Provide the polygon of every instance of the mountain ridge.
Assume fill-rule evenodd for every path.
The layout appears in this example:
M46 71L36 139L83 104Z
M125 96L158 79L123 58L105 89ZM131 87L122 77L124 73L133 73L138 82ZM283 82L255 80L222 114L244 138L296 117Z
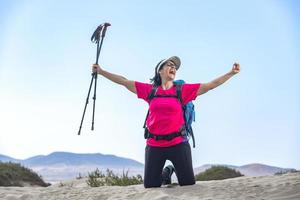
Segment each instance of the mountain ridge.
M1 154L0 155L0 161L5 162L18 162L21 160L13 158L12 157Z
M143 164L135 160L110 154L107 155L99 153L75 153L59 151L51 153L47 155L39 155L30 157L26 159L16 159L9 156L4 155L0 154L0 161L5 162L18 162L27 166L34 166L55 165L102 165L117 166L121 165L128 166L134 166L139 167L143 166Z

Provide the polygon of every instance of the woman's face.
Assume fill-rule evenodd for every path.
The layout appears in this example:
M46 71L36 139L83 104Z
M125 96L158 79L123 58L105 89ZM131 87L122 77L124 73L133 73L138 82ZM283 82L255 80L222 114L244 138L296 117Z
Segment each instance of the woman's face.
M169 80L174 80L176 75L176 70L177 72L175 64L171 61L167 61L163 66L161 70L159 72L162 79Z

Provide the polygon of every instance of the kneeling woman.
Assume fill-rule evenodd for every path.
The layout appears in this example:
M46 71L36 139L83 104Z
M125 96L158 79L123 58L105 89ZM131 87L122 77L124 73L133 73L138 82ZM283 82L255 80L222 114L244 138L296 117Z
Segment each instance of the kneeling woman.
M222 84L240 71L240 67L238 63L234 63L232 69L227 73L212 81L207 83L183 84L181 88L181 102L176 98L168 98L176 96L177 92L174 82L177 71L182 63L176 55L159 62L155 69L155 75L151 80L152 84L138 82L129 80L119 75L113 74L104 70L98 65L93 65L93 71L116 83L124 86L130 91L136 94L138 98L145 100L149 105L149 113L146 122L146 127L151 136L147 140L147 144L145 152L144 188L155 187L159 187L163 184L167 184L171 183L171 176L174 170L178 179L179 185L194 185L195 181L192 162L191 149L186 137L180 134L185 124L183 115L182 104L184 105L210 90L215 88ZM163 169L166 160L170 160L174 166L170 165ZM160 98L149 98L150 92L153 96L153 88L155 88L155 96Z

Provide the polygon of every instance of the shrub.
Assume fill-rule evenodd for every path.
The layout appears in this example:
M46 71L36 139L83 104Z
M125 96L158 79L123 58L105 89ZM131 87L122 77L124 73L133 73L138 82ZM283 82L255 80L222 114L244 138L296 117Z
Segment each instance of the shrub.
M0 186L19 186L21 187L26 185L35 186L41 186L46 187L50 185L49 183L45 183L39 175L30 169L24 167L17 163L10 163L12 162L4 163L0 162Z
M220 180L237 177L244 176L240 172L225 166L213 166L209 169L208 169L205 171L196 175L195 178L198 181L218 180Z
M275 173L274 175L281 175L289 173L295 173L300 172L300 171L299 171L295 169L290 169L288 170L283 170Z
M97 168L96 170L90 173L88 173L88 177L87 184L92 187L96 187L103 186L104 184L103 178L106 176Z
M87 184L92 187L107 186L126 186L131 185L142 184L143 182L142 176L140 175L129 177L128 175L128 171L126 172L123 171L123 175L119 176L113 173L113 171L108 169L106 170L106 174L104 174L98 169L95 170L95 171L88 174L88 177Z

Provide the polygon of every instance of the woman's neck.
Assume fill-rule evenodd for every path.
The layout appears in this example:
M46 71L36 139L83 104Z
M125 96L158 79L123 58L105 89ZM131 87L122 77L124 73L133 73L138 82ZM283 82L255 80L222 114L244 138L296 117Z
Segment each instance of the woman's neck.
M161 85L162 89L166 90L171 88L172 86L173 88L173 81L163 81L162 79L162 84Z

